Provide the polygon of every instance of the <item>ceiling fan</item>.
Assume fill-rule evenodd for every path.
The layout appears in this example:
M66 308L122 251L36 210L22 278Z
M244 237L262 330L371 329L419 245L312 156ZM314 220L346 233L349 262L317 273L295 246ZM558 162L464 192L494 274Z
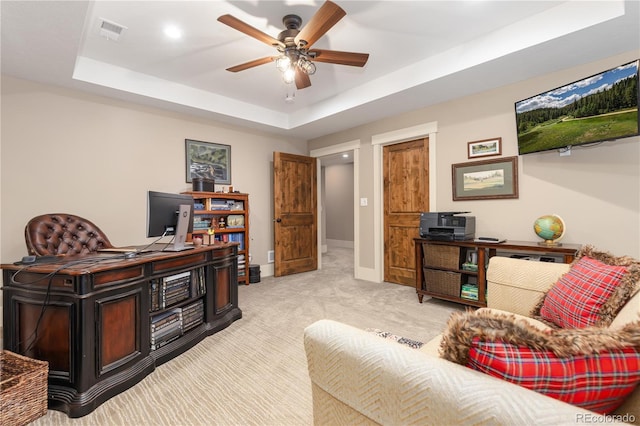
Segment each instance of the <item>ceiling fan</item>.
M316 70L315 62L321 62L360 67L364 67L370 54L320 49L311 49L313 44L346 15L345 11L336 4L330 1L326 1L305 26L301 28L302 20L299 16L292 14L284 16L283 23L286 28L275 38L228 14L219 17L218 21L258 40L276 48L280 54L261 58L228 68L227 71L237 72L275 61L278 69L282 72L283 78L286 83L295 83L298 90L311 86L310 75L314 74Z

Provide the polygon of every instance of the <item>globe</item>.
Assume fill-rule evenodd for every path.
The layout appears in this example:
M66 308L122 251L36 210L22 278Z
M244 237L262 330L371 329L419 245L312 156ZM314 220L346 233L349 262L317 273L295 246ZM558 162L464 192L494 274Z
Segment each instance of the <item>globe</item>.
M553 214L551 215L544 215L535 220L533 227L536 234L545 241L537 243L541 245L555 246L560 245L556 242L563 237L565 230L565 225L563 219L557 215Z

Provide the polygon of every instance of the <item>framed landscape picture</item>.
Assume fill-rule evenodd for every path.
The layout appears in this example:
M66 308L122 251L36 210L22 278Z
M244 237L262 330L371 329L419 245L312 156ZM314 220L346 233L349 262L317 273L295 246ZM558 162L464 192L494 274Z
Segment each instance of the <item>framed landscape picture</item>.
M517 169L518 157L510 157L471 162L452 164L452 177L453 201L492 199L501 199L518 198L518 171Z
M468 143L468 159L479 157L496 156L501 155L501 137L489 139L469 142Z
M185 139L186 167L186 182L191 183L194 177L214 180L216 184L231 185L231 147L227 145Z

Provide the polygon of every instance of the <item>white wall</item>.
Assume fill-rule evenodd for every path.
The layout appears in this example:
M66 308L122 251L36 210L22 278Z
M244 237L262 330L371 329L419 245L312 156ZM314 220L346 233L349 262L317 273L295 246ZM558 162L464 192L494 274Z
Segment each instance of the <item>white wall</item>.
M564 241L568 243L590 244L618 255L624 254L640 258L640 138L636 137L605 143L594 147L574 149L570 157L559 157L557 152L530 154L519 157L519 198L506 200L452 201L451 164L467 162L467 142L502 136L502 157L517 156L514 102L523 99L638 58L640 53L636 51L511 85L407 113L309 141L309 149L314 150L354 140L361 140L360 158L359 197L374 197L372 136L425 123L437 122L436 165L430 176L436 180L436 205L431 206L432 211L471 211L477 218L477 235L497 235L513 240L537 241L532 225L535 219L541 215L555 213L563 217L567 226ZM360 207L360 255L356 262L361 268L372 268L375 262L373 232L373 206Z
M259 133L206 120L135 105L102 97L2 76L1 181L0 258L3 263L13 262L26 254L23 231L26 223L32 216L53 212L69 212L88 218L104 230L114 245L144 244L149 241L146 237L146 191L151 190L174 192L190 190L191 184L186 183L185 160L185 138L231 145L232 181L235 190L248 193L250 202L250 227L252 263L267 265L267 251L273 249L272 164L274 151L301 154L308 154L307 141Z
M345 246L353 246L354 236L354 231L353 216L354 218L353 163L349 164L342 164L332 165L324 167L325 202L324 207L326 218L326 238L329 244L333 240L334 244L340 244L345 245L346 242L351 242Z

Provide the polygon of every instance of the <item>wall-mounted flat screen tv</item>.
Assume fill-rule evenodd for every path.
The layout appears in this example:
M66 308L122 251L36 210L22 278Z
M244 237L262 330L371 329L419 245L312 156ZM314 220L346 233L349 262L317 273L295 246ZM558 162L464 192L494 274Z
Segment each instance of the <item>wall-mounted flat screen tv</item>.
M519 155L550 150L565 150L572 147L620 139L639 135L639 120L638 115L639 103L638 70L639 60L631 62L537 95L515 103L518 151Z

